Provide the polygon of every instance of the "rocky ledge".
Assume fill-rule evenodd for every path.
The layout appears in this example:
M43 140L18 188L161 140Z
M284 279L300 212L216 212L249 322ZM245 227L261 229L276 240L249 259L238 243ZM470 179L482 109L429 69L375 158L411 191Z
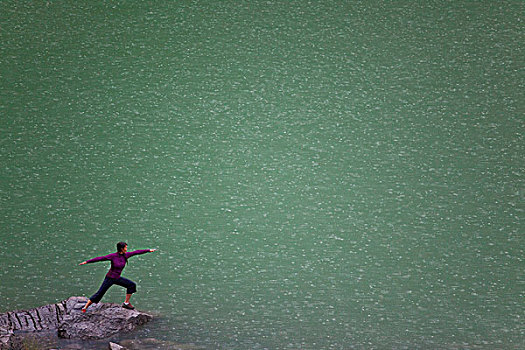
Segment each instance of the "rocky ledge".
M104 339L121 332L129 332L153 319L152 315L135 310L129 310L122 308L120 304L104 303L94 304L89 308L87 313L82 313L81 309L86 301L86 297L71 297L66 300L55 304L51 304L28 310L20 310L0 314L0 349L9 349L13 340L19 333L56 332L59 338L87 340L92 339Z

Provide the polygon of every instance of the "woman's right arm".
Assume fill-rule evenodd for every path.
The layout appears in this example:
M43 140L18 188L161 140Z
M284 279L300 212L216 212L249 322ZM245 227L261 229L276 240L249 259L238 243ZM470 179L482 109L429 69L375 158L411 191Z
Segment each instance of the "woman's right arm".
M111 256L114 254L110 254L105 256L96 257L80 263L79 265L86 265L84 264L92 263L100 261L104 261L111 260Z

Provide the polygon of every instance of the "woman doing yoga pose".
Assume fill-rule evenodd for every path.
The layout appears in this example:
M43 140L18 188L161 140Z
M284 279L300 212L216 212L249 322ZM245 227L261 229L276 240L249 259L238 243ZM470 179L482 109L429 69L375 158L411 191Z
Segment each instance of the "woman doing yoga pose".
M121 307L128 309L135 309L130 303L131 295L136 292L136 284L132 281L120 276L127 262L127 259L132 256L156 251L156 249L136 250L131 252L127 252L127 244L124 242L117 243L117 252L104 256L97 257L80 263L79 265L83 265L100 261L111 261L111 267L98 291L91 297L90 297L85 305L82 309L82 312L86 312L88 307L93 303L98 303L110 287L115 284L127 288L125 300Z

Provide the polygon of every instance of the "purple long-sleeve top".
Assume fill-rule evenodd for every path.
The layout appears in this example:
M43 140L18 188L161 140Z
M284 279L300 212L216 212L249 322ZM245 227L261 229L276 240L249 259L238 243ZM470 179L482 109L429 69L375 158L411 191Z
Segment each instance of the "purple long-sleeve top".
M130 252L126 252L125 254L121 254L117 252L104 256L96 257L86 261L86 263L92 263L100 261L111 261L111 267L106 275L107 277L115 279L120 277L123 270L126 264L126 259L135 255L144 254L151 251L147 249L145 250L138 250Z

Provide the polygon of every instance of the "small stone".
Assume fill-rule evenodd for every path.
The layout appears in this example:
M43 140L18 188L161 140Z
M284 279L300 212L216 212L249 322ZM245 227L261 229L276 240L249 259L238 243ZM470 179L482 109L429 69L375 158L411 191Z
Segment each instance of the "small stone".
M109 344L109 350L126 350L126 348L118 344L111 342Z
M154 349L177 350L201 350L205 348L192 344L182 344L170 341L165 341L153 338L145 338L143 339L131 339L123 340L119 343L126 347L126 349L133 350Z

